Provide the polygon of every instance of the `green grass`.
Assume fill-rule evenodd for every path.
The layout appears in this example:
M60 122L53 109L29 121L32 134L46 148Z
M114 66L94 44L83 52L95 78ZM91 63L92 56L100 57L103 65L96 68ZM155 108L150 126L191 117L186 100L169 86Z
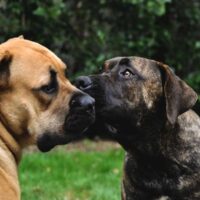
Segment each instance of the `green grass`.
M101 152L96 151L88 152L82 152L77 150L68 152L62 148L45 154L39 152L29 153L25 153L21 162L19 171L22 194L22 200L120 200L120 185L124 152L119 149L113 149Z

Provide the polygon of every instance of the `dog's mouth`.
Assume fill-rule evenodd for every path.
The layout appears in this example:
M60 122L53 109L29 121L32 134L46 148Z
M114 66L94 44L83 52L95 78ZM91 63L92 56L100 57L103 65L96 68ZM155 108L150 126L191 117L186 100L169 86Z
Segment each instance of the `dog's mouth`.
M50 133L45 133L38 137L37 141L37 145L40 151L44 152L48 152L49 151L57 145L62 145L67 144L82 137L83 134L87 129L95 120L95 114L90 113L86 114L76 113L76 114L68 116L65 123L65 130L62 134Z
M88 111L81 111L83 110L76 111L78 110L71 111L71 114L66 118L65 127L65 132L66 136L73 139L80 135L87 130L88 127L93 123L94 123L95 119L95 109L93 108L92 110Z
M95 99L90 96L84 93L77 93L75 94L74 94L70 102L70 109L69 113L66 118L65 123L65 129L66 135L75 135L80 134L83 132L94 122L95 118Z
M112 125L105 123L106 128L108 129L109 133L111 133L113 136L117 134L118 132L117 128L116 128Z
M75 105L71 106L69 113L66 117L61 133L44 133L40 136L38 137L37 141L37 145L39 149L43 152L45 152L49 151L54 147L57 145L61 145L66 144L75 140L81 139L82 136L83 138L83 134L92 123L94 123L95 119L95 109L93 103L90 104L92 105L84 106L79 106Z

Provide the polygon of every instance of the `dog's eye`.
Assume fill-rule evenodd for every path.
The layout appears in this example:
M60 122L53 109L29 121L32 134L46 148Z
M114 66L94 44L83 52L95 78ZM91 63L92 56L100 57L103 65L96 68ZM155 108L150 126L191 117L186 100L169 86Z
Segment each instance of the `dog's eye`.
M52 71L50 71L51 75L51 79L49 84L45 85L40 88L41 91L47 94L52 94L56 92L58 88L58 84L56 78L56 72Z
M48 85L46 85L41 87L41 91L47 94L54 94L52 93L56 92L57 88L57 86L51 83Z
M59 87L56 77L56 72L52 70L50 70L50 80L48 84L47 82L47 84L37 88L32 89L35 91L42 92L46 94L51 95L55 94L58 90L59 89L58 85Z
M135 74L131 71L127 69L125 71L121 72L121 74L124 78L128 79L134 76Z

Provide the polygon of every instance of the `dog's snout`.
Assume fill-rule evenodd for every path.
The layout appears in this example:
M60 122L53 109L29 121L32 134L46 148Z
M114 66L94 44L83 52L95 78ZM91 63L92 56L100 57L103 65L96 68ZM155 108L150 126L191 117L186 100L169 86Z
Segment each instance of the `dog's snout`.
M79 103L80 101L80 106L86 108L84 109L90 110L94 108L94 104L95 102L94 98L93 98L88 95L84 95L80 98Z
M94 106L95 102L94 98L93 98L86 94L82 94L80 95L74 95L76 96L72 97L71 103L70 101L70 107L73 108L78 108L83 109L87 111L94 111Z
M75 81L75 86L83 91L91 88L92 84L92 82L90 78L91 77L85 76L82 76L78 77Z

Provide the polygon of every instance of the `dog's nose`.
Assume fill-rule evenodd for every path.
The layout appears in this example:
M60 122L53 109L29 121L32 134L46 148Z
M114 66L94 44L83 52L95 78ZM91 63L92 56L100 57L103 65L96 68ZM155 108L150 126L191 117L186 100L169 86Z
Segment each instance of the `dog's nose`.
M95 101L94 98L93 98L86 94L75 94L72 98L70 102L70 108L76 108L84 110L91 112L95 111L94 110Z
M84 91L91 88L92 84L92 82L90 78L91 77L85 76L82 76L78 77L75 81L75 86L81 90Z

